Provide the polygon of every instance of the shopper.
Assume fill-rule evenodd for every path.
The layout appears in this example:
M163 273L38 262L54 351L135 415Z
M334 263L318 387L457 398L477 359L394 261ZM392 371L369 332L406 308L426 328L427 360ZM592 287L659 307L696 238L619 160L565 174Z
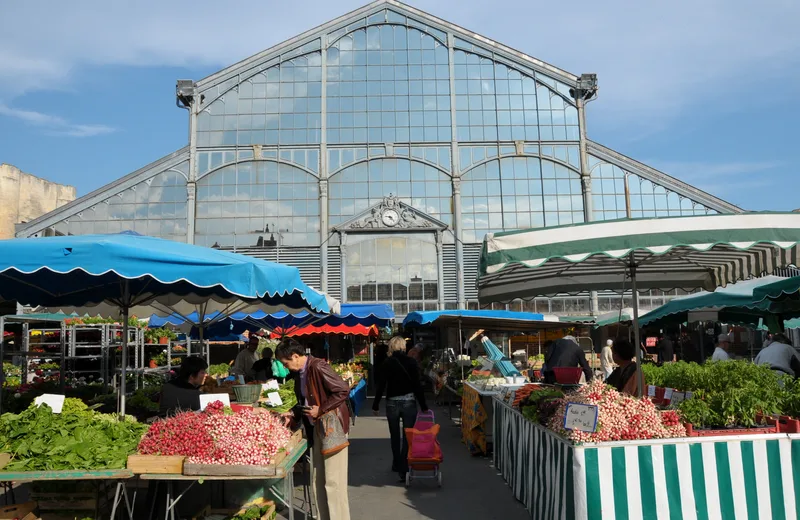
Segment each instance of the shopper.
M312 448L313 488L318 509L318 520L350 520L348 492L348 439L350 415L346 401L349 397L349 387L324 360L305 354L304 348L293 339L285 339L276 349L276 357L293 375L295 382L295 393L299 403L293 410L294 421L304 424L308 441Z
M728 352L730 345L730 340L728 334L720 334L718 337L718 343L711 358L711 361L725 361L730 359Z
M232 375L244 376L246 380L252 380L254 377L253 366L259 359L257 352L259 344L259 337L252 333L249 338L248 343L244 349L239 352L231 370Z
M657 346L657 349L660 363L670 363L675 361L674 346L672 341L669 336L662 334Z
M603 373L603 378L607 379L614 370L614 363L612 351L613 340L608 339L604 347L602 348L600 356L601 369Z
M385 391L387 397L386 408L386 415L389 426L391 446L393 458L392 470L399 474L400 481L404 483L408 467L407 460L408 444L404 429L414 427L418 410L417 403L422 411L428 410L420 380L420 376L417 362L405 353L405 340L399 336L395 336L389 342L389 349L390 357L383 362L377 369L377 387L376 394L373 404L373 411L377 416L381 399Z
M262 352L262 358L254 363L252 368L253 376L255 381L263 381L265 382L276 378L273 372L273 352L271 348L265 347Z
M779 375L789 375L793 377L800 375L800 358L788 339L783 333L778 333L772 336L771 341L768 346L764 347L755 358L755 364L767 364L775 372Z
M617 338L613 343L612 352L613 356L613 360L617 365L617 367L606 380L606 384L613 386L619 391L633 396L637 396L637 378L635 377L637 370L637 364L633 358L636 354L635 350L631 342L624 338Z
M586 359L585 353L573 336L566 336L553 342L547 350L544 363L543 372L545 383L556 383L553 368L568 368L581 367L587 381L592 380L592 371Z
M191 410L200 410L199 389L206 377L207 364L205 360L198 356L189 356L183 360L177 376L163 385L159 405L159 415L164 416L180 411Z

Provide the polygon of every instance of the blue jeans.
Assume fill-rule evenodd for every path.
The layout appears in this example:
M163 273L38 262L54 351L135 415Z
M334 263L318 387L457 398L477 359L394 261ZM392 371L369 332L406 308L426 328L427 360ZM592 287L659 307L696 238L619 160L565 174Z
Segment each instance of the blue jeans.
M417 406L416 401L412 400L397 401L395 400L386 400L386 415L389 426L393 460L393 466L400 474L404 475L408 470L408 464L407 460L408 450L408 443L405 433L400 424L402 418L403 428L412 428L416 420L417 412Z

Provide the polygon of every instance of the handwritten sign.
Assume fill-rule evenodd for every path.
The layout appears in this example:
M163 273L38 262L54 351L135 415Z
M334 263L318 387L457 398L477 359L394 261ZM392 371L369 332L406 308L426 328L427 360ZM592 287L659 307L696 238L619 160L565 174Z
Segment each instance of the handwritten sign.
M268 393L267 397L269 401L269 405L274 407L281 406L283 403L281 398L278 392L272 392Z
M685 399L685 393L683 392L673 392L673 393L670 400L670 405L677 405L684 401Z
M665 391L663 399L668 401L671 400L673 393L673 389L671 388L666 388Z
M566 410L564 422L564 428L568 430L574 430L588 432L595 432L597 426L598 414L598 407L595 405L589 405L574 403L568 403Z
M199 396L200 402L200 409L203 410L211 403L218 401L222 402L223 406L230 407L230 398L229 394L225 393L223 394L202 394Z
M49 394L44 394L40 396L35 398L34 402L37 406L37 407L43 404L47 404L51 408L53 413L58 413L59 415L62 411L65 398L65 395Z
M655 393L656 387L652 385L648 385L648 394L647 392L648 397L655 397Z

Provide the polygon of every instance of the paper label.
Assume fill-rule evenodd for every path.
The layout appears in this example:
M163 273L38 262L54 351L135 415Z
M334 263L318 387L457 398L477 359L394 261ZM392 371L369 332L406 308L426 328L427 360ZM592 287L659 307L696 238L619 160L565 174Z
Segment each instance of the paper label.
M230 407L230 398L229 394L225 393L219 394L202 394L199 396L200 400L200 407L201 411L205 409L209 404L214 402L219 401L226 407Z
M277 391L279 389L279 385L277 381L278 380L272 379L274 380L270 380L266 383L262 384L262 391L275 390Z
M34 402L38 407L42 404L47 404L51 408L53 413L58 413L59 415L62 411L65 399L65 395L49 394L44 394L35 398Z
M685 393L683 392L674 392L671 397L670 401L670 405L675 405L679 404L683 401L685 400Z
M666 400L671 400L673 393L673 389L671 388L666 388L665 391L663 399Z
M648 397L654 397L655 395L656 387L652 385L648 385L648 394L647 392Z
M281 406L283 403L281 398L278 392L270 392L267 396L270 406L277 407L277 406Z
M574 403L568 403L566 410L564 422L564 428L568 430L574 430L586 432L595 432L598 418L598 406Z

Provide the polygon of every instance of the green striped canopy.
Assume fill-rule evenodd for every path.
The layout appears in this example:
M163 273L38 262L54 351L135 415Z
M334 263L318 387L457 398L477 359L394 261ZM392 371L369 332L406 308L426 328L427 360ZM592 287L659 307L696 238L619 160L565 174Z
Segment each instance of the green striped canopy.
M747 213L743 214L643 219L629 219L488 234L484 239L478 282L479 300L484 303L559 294L572 294L594 290L629 290L631 265L635 266L637 289L703 289L710 291L738 280L751 278L799 263L800 213Z
M760 320L770 315L770 310L758 308L758 301L753 295L758 288L786 279L778 276L766 276L758 278L742 281L724 287L720 287L712 292L705 291L676 298L640 317L639 322L641 326L652 324L682 323L687 321L688 314L693 311L717 311L720 322L750 325L758 325Z
M633 309L628 307L619 309L598 315L595 325L596 328L632 321L633 319Z

